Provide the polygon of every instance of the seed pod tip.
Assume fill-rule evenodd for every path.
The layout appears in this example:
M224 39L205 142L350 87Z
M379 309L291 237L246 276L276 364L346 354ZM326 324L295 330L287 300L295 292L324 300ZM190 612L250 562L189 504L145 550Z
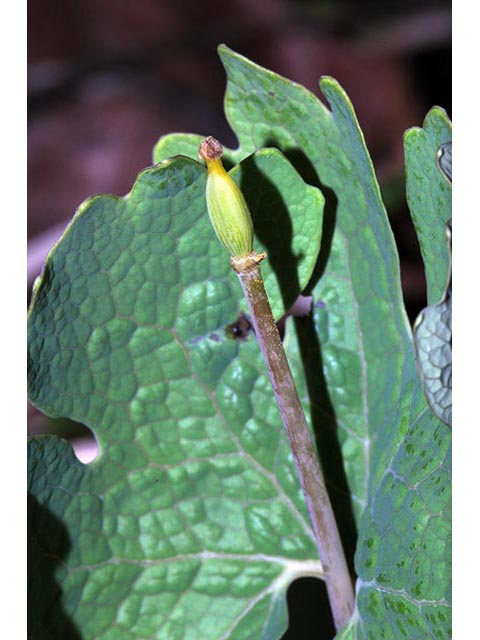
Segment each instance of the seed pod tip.
M199 157L206 162L219 160L223 152L223 148L220 142L212 136L208 136L208 137L204 139L200 145L199 150Z

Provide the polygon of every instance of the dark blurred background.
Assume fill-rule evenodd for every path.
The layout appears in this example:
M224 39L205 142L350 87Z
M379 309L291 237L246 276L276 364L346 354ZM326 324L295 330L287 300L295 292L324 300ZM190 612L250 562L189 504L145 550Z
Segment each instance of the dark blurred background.
M392 0L388 3L369 0L228 0L211 2L151 0L28 0L28 181L29 284L41 269L44 254L85 197L99 192L123 195L129 191L138 172L151 163L152 146L162 134L178 131L213 134L230 147L237 144L223 114L225 75L215 48L222 42L256 62L302 84L320 96L318 81L320 75L332 75L342 84L352 100L375 165L402 256L402 275L409 312L412 318L425 301L424 286L416 239L405 207L402 136L406 128L420 124L431 105L443 106L451 116L451 5L444 0Z
M408 313L412 321L425 303L425 284L417 240L406 208L403 161L403 131L421 123L432 105L443 106L451 117L451 4L444 0L391 0L385 3L374 0L244 0L205 1L181 0L29 0L28 5L28 294L47 252L85 197L101 192L123 195L129 191L138 172L150 164L152 148L159 137L167 133L181 131L215 135L228 146L238 146L222 112L226 78L215 48L222 42L259 64L306 86L319 96L319 75L331 75L341 83L352 100L374 162L400 252L403 284ZM293 625L284 640L332 637L332 630L313 628L318 616L319 581L305 580L305 588L313 592L313 611L304 610L310 599L294 584L289 597ZM69 430L71 437L80 443L81 429L70 422L49 420L29 407L29 433Z

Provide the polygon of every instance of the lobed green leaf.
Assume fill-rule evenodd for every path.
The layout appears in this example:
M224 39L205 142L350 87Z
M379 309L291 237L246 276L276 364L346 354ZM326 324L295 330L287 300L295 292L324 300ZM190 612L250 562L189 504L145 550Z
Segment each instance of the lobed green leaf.
M219 638L237 634L241 628L263 638L286 627L285 590L297 574L322 572L295 470L276 407L270 401L269 384L255 340L235 341L224 331L244 307L240 285L209 223L205 202L205 168L196 161L177 156L143 172L126 198L99 196L84 203L48 259L35 291L29 317L29 390L31 401L51 416L68 416L92 428L98 441L101 455L87 467L75 460L67 443L55 437L32 439L29 452L30 533L32 565L45 570L33 572L30 592L36 616L30 627L42 637L60 637L76 626L85 638ZM297 269L275 270L275 249L265 279L278 315L293 301L309 279L318 253L323 198L317 189L304 184L286 159L276 150L263 150L234 170L234 180L255 179L256 183L246 191L261 233L266 226L291 231L282 240L285 251L298 252ZM46 570L54 600L42 601ZM62 552L55 547L61 529Z
M358 542L355 562L358 578L354 633L359 637L403 637L409 627L413 637L448 636L450 620L450 469L449 465L450 435L447 428L432 416L425 403L416 369L412 336L402 300L397 252L368 153L351 104L342 88L332 78L323 78L319 85L333 110L329 113L312 94L222 47L220 51L229 78L225 103L227 115L238 136L244 154L267 144L279 147L308 182L321 187L326 199L320 259L308 289L315 299L314 334L308 320L296 322L309 389L313 424L317 430L320 453L338 505L343 531L347 530L341 493L346 483L339 470L342 458L358 526ZM385 609L369 610L365 596L370 592L390 607L386 594L403 603L389 610L390 627L385 627ZM399 504L392 502L391 477L399 463L409 471L398 475ZM427 487L407 480L419 474ZM441 216L448 216L448 199L443 200ZM316 355L312 354L312 335L318 341ZM370 539L377 553L366 555ZM403 535L416 518L411 536ZM336 442L343 455L334 455ZM405 622L413 616L413 627Z

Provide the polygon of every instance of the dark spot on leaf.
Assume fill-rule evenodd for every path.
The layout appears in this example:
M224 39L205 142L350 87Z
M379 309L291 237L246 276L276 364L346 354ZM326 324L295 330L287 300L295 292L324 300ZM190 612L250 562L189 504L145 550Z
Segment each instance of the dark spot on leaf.
M253 327L248 317L243 313L241 313L235 322L225 327L225 331L228 338L239 340L245 340L248 336Z

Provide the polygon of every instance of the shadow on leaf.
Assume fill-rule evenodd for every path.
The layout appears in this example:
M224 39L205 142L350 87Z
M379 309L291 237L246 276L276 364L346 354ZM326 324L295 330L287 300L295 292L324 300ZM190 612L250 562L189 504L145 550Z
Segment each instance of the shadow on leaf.
M287 593L287 599L289 615L289 624L288 629L280 640L316 640L331 640L335 635L335 630L327 593L324 581L311 577L306 577L295 580L289 587Z
M266 248L270 267L274 271L279 284L285 309L289 308L295 301L294 297L300 290L298 274L298 268L304 256L294 254L292 247L293 241L293 229L287 206L275 183L256 165L255 156L251 156L242 162L241 189L251 212L256 236Z
M309 395L311 417L318 449L332 505L339 528L349 567L353 574L353 556L355 551L357 534L349 488L342 455L335 412L328 390L323 367L322 351L313 317L309 316L294 318L294 322ZM266 248L271 268L275 273L285 305L291 305L287 292L293 289L299 291L298 265L302 257L293 253L293 229L287 206L277 188L252 160L248 165L248 171L243 171L241 187L251 211L256 234ZM320 183L315 169L306 155L297 148L286 151L285 155L301 176L305 182L320 189L325 198L320 250L312 276L303 294L309 295L325 271L331 250L337 215L338 199L334 191ZM274 218L266 216L262 210L262 199L268 198L268 209L274 213ZM279 148L274 140L269 140L267 146ZM258 185L261 185L262 198L258 197ZM250 185L257 185L253 191Z
M66 528L48 509L41 505L35 497L28 493L28 528L27 532L28 540L28 555L27 559L28 579L28 592L27 596L28 614L27 619L29 640L82 640L82 636L63 608L62 601L62 589L58 582L56 575L62 563L68 554L71 545Z

